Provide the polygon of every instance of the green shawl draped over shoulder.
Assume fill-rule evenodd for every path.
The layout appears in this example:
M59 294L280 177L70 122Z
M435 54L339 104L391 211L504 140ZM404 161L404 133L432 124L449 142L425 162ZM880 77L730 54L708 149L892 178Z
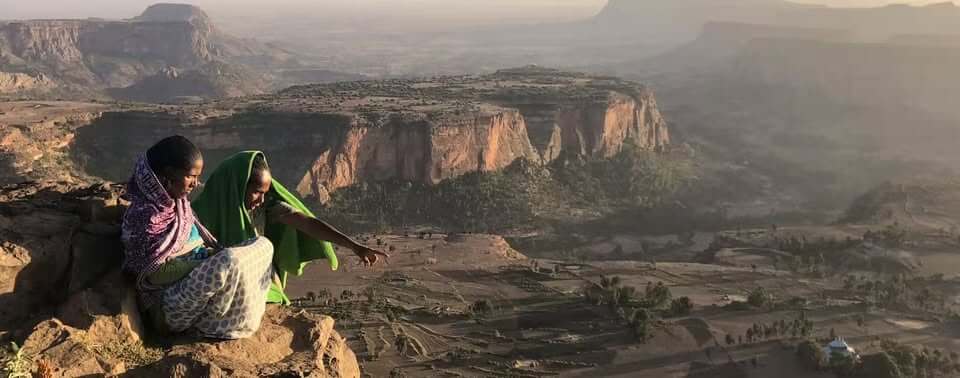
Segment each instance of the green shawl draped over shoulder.
M253 221L244 204L247 187L251 174L254 157L264 154L259 151L244 151L229 157L216 168L204 185L203 191L192 203L192 207L200 220L218 240L224 246L236 245L257 236ZM307 262L319 259L327 259L332 270L338 269L338 261L331 243L314 239L292 227L276 222L267 222L265 236L274 244L274 265L280 276L281 288L273 284L266 300L270 303L289 304L289 299L284 293L288 274L301 275ZM274 179L269 195L275 199L284 202L308 216L313 217L313 213L294 195Z

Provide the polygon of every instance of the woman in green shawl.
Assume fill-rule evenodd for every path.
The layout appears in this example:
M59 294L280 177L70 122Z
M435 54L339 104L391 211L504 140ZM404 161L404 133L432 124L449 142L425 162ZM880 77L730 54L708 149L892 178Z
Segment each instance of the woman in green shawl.
M316 218L304 204L273 178L263 153L258 151L246 151L232 155L219 165L204 185L203 192L193 201L192 206L198 218L221 243L232 245L263 235L274 244L274 265L277 273L266 302L288 304L289 300L283 291L288 274L301 275L306 262L326 258L332 270L336 270L339 264L331 243L353 250L365 265L372 265L389 255L360 244L328 224Z

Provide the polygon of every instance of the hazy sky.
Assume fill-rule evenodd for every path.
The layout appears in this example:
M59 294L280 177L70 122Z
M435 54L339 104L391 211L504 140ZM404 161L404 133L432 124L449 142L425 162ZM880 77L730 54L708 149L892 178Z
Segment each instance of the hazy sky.
M516 19L521 17L541 21L580 18L594 14L605 4L607 0L183 0L178 2L197 4L207 10L215 18L243 15L256 15L265 12L281 12L307 8L312 12L352 12L372 10L384 13L401 12L405 14L421 14L428 17L471 17L493 21L499 18ZM158 1L154 0L0 0L0 19L101 17L108 18L124 18L134 16L147 6ZM795 0L799 2L827 4L833 6L869 6L887 4L893 2L924 3L937 2L932 0Z

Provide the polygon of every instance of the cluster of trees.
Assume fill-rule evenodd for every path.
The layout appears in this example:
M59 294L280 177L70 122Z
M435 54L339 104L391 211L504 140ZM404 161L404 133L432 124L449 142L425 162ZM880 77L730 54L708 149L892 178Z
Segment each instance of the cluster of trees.
M933 290L927 281L921 278L911 280L901 273L893 276L886 280L871 280L864 276L847 276L844 280L844 289L852 291L864 297L869 304L887 308L902 306L917 310L946 312L947 308L945 304L946 298L943 294Z
M470 313L477 317L483 317L491 315L495 311L495 307L491 301L486 299L481 299L483 300L478 300L471 304L468 309Z
M796 337L801 336L805 337L813 333L814 329L814 325L812 321L806 318L805 313L801 312L800 317L791 321L783 319L769 323L755 323L743 333L745 335L735 336L727 334L725 339L726 345L733 345L758 342L766 340L776 339L780 337Z
M359 314L382 314L390 321L394 321L407 312L403 307L390 304L378 289L374 286L368 286L358 293L348 290L342 291L339 296L334 296L329 289L324 288L316 292L312 291L308 292L305 297L296 299L295 303L300 306L307 306L320 307L322 311L338 319L349 319L354 318Z
M840 251L861 245L862 240L856 239L849 237L844 239L820 237L812 241L804 236L799 237L793 236L785 238L775 238L773 242L775 248L794 254L804 255L807 256L821 254L828 252Z
M322 211L328 218L346 225L347 231L384 231L396 227L402 228L417 224L436 224L448 229L457 229L465 231L488 232L536 222L536 210L544 200L541 190L544 186L540 177L527 175L523 169L516 167L496 172L474 172L433 185L394 180L374 183L362 183L336 192ZM516 162L517 167L530 163Z
M754 309L776 310L777 309L803 309L806 304L805 298L795 297L785 301L778 301L777 298L763 287L757 287L748 292L746 302L734 301L725 306L724 309L735 311L742 311Z
M610 278L602 276L599 284L587 283L584 288L585 299L590 303L597 306L606 305L612 312L616 313L620 320L626 322L638 340L644 342L649 338L651 326L658 316L688 316L694 306L692 300L688 297L673 298L669 289L662 281L655 284L649 281L642 292L631 286L622 285L620 277L615 276Z
M381 231L418 224L432 224L449 229L477 232L492 232L539 224L542 214L549 214L552 210L581 207L595 209L621 210L625 207L649 208L666 203L696 180L696 171L691 161L629 146L610 159L587 159L574 155L567 155L546 166L519 159L505 169L492 172L473 172L433 185L397 180L359 184L336 191L322 210L325 216L349 231Z
M891 248L899 248L905 243L908 237L908 233L906 229L901 226L897 221L881 230L876 232L872 231L867 231L864 235L864 240L873 242Z
M888 372L895 373L898 369L901 375L887 375L891 377L938 377L957 376L960 372L960 359L955 352L947 353L937 349L932 350L928 348L916 348L889 340L881 342L882 355L886 354L895 365L896 369L891 368ZM864 366L868 361L864 357ZM883 378L883 375L876 375Z
M811 241L804 237L791 236L786 238L774 238L771 247L794 254L792 259L775 258L774 264L777 269L786 268L796 273L825 274L830 266L837 261L828 261L827 256L833 256L839 258L839 252L861 245L862 240L848 237L843 239L821 237L816 240Z
M838 353L828 356L822 347L810 340L806 340L797 345L797 357L801 364L812 370L830 370L840 377L869 378L892 378L949 377L960 374L960 359L956 353L946 353L939 350L931 350L927 348L920 349L901 344L885 339L881 344L881 352L865 356L859 360L854 356Z
M610 159L586 160L578 156L565 155L557 159L550 167L551 174L576 200L588 203L592 202L614 206L635 206L646 208L658 206L675 197L682 191L698 180L698 172L691 160L674 156L666 156L656 152L649 151L627 143L621 151Z
M757 287L749 293L747 297L747 303L755 307L760 308L764 308L773 305L775 300L772 294L767 292L765 288L761 287Z

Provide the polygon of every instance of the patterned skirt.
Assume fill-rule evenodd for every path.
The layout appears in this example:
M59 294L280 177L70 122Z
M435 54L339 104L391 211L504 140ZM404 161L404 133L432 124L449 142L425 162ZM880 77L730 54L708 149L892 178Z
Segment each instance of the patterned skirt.
M219 339L235 339L249 337L259 328L266 306L266 299L273 275L273 244L262 236L234 247L225 249L208 258L200 265L191 271L189 275L163 291L162 310L164 321L169 330L175 332L194 331L200 336Z

